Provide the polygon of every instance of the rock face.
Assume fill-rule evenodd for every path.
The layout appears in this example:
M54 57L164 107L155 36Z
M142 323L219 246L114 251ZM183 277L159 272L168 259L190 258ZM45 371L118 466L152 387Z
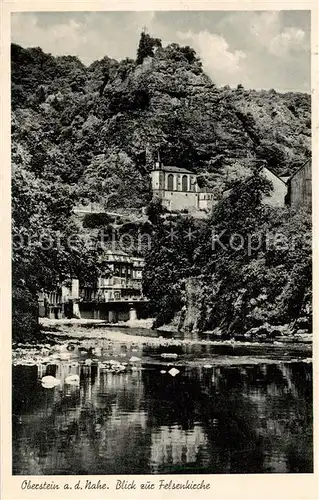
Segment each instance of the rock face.
M199 278L194 277L185 280L185 290L183 294L184 305L181 313L179 325L179 330L191 332L196 332L198 328L198 324L200 319L201 302L202 296L201 292L202 288L202 284Z
M247 158L265 160L280 175L303 161L310 152L311 128L310 96L302 93L280 94L274 91L259 91L225 87L218 88L203 71L201 64L195 53L190 57L183 48L176 44L158 48L152 57L146 57L140 65L134 60L117 62L106 57L87 68L75 57L54 58L38 49L26 49L12 44L12 99L14 131L13 136L14 143L23 142L37 163L43 163L43 175L50 172L53 154L59 156L62 170L56 165L57 175L61 174L67 183L77 182L91 201L107 201L109 206L139 208L146 203L150 188L148 173L159 150L164 164L180 166L208 176L208 183L213 170L223 176L223 167L247 162ZM32 151L35 130L44 142L42 154ZM37 124L34 130L28 130L30 145L24 138L31 121Z
M250 308L245 304L244 297L246 290L242 289L237 292L236 299L233 303L233 320L227 323L227 320L211 332L215 336L225 338L233 338L242 340L273 339L291 337L311 337L311 325L309 322L309 317L302 317L289 323L283 324L270 324L267 320L262 321L261 319L257 322L259 326L251 327L248 326L252 308L260 303L259 299L265 303L263 294L256 299L254 304L250 304ZM183 280L183 291L182 296L184 304L181 311L176 316L171 324L167 328L174 332L174 326L178 321L178 331L197 333L209 320L210 309L205 302L205 296L203 292L203 283L199 277L194 277ZM304 329L298 329L300 324L305 325ZM266 317L266 305L263 316Z

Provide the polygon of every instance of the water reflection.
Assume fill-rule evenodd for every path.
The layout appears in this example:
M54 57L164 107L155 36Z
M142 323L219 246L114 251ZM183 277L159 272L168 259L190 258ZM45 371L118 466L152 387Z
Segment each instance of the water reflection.
M81 363L59 361L52 365L27 366L13 366L13 474L86 474L217 473L298 472L312 472L312 365L303 363L211 367L211 368L179 366L180 374L173 378L167 373L168 365L149 363L139 368L116 374L108 372L95 361L89 367ZM49 374L61 379L61 385L51 389L42 388L40 378ZM79 386L65 385L64 380L71 373L80 375ZM113 356L131 355L125 346L117 345ZM136 357L143 352L134 350Z

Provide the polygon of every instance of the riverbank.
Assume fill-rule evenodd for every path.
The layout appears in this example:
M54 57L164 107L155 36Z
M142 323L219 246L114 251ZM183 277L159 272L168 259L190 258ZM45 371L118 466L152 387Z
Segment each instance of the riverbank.
M153 318L130 320L132 321L120 321L116 323L109 323L108 321L99 319L87 319L83 318L79 319L75 318L69 319L59 319L39 318L40 327L48 328L53 327L58 327L67 325L84 326L90 327L91 326L102 326L110 328L120 327L123 328L138 328L151 329L153 324L154 320Z
M100 341L107 342L111 344L124 344L133 346L166 347L193 346L197 345L202 346L231 346L232 348L243 347L250 347L257 348L261 354L263 350L273 350L275 349L284 350L288 348L299 352L303 352L309 357L312 352L312 335L305 335L283 336L277 339L259 339L249 340L221 339L209 334L182 334L180 333L178 337L155 330L148 330L145 328L139 328L115 326L110 327L98 320L82 321L81 325L78 320L48 320L45 327L40 333L37 339L31 343L13 343L13 350L20 349L40 348L44 346L50 347L68 342L78 343L93 340L96 344Z
M137 328L132 325L109 325L105 322L100 320L47 320L41 323L42 329L36 339L29 343L13 343L12 360L14 365L43 365L68 362L72 359L77 360L76 351L83 349L92 361L89 352L96 353L104 349L112 352L111 358L120 362L124 360L115 354L119 349L128 351L131 357L137 351L143 363L162 364L165 359L155 359L147 354L149 350L160 353L168 353L175 366L213 366L269 363L294 362L311 362L312 356L312 335L284 335L276 339L249 339L242 340L217 338L211 333L200 334L163 332L145 327L146 322L138 322L141 326ZM179 356L183 351L185 355L190 351L203 352L199 359L190 359L186 356ZM99 362L97 357L94 362Z
M118 363L126 366L125 370L136 369L136 361L146 369L157 366L165 371L170 367L176 369L196 367L206 369L214 367L248 365L312 362L312 344L299 338L262 341L241 341L233 339L218 339L206 334L183 334L167 336L156 330L148 330L144 328L108 327L98 320L77 322L71 320L67 322L51 320L51 327L47 321L46 329L40 333L36 343L25 344L19 343L13 345L12 356L13 365L38 366L42 373L45 367L60 364L71 369L74 366L99 366L104 363Z
M292 363L312 363L312 345L305 343L294 343L274 342L270 343L225 341L194 338L165 338L161 336L155 336L157 332L150 332L153 336L147 336L140 330L133 330L129 334L127 329L121 329L93 328L63 325L59 331L55 331L46 337L46 341L41 340L36 344L18 344L14 346L12 353L12 361L14 366L37 366L42 374L48 366L62 364L66 370L82 366L98 366L102 367L106 364L120 364L125 371L129 373L133 370L161 368L166 371L171 368L176 369L202 368L206 370L213 367Z
M258 340L247 340L223 339L209 338L209 335L204 338L197 335L190 335L185 338L168 338L161 335L155 336L144 335L136 329L130 328L136 332L130 333L129 328L125 332L119 327L113 327L106 330L94 328L91 332L86 328L82 328L77 325L75 327L64 325L66 328L61 327L60 332L54 332L54 336L59 337L66 337L72 339L89 338L110 340L114 342L122 342L152 345L191 345L196 344L219 345L263 345L268 346L272 345L277 346L291 344L303 344L308 346L312 345L311 336L291 336L283 337L279 340L271 339L266 341Z
M312 334L302 331L294 333L287 327L278 327L269 331L270 335L265 332L267 325L260 328L253 332L247 332L240 335L236 335L231 338L224 338L218 329L201 333L196 332L192 333L181 332L176 328L165 325L157 329L153 330L153 318L142 319L130 321L114 323L109 323L105 320L93 319L55 319L41 318L40 325L47 335L54 331L54 335L66 335L71 337L108 338L112 337L116 340L123 336L123 341L130 342L131 336L135 341L138 333L139 342L147 342L151 339L156 344L164 337L166 341L179 344L182 339L187 343L191 342L206 341L217 345L239 343L243 345L257 344L275 345L297 343L312 344L313 338ZM262 331L259 335L257 330ZM134 331L133 336L129 333ZM147 331L148 335L143 335Z

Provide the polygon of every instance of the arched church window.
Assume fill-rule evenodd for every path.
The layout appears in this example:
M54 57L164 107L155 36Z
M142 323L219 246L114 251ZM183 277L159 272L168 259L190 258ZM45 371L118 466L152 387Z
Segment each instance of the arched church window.
M183 192L188 191L188 180L187 175L183 175L182 180L182 190Z
M167 183L168 190L172 191L174 188L174 178L173 174L169 174L168 176Z

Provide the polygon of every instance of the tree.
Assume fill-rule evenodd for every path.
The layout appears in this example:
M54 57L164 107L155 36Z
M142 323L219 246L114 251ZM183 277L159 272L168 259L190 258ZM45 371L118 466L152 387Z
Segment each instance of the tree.
M47 291L53 290L67 279L73 277L85 280L94 280L105 267L104 261L100 259L103 249L94 238L83 240L83 236L78 225L72 215L72 209L76 198L72 194L69 186L62 182L59 177L52 179L45 178L32 170L31 165L32 153L16 141L12 148L12 255L13 339L18 340L25 340L32 337L36 332L37 320L37 294L43 289Z
M156 200L153 204L153 209L150 214L154 224L151 249L146 253L145 264L145 269L143 275L143 290L146 296L150 298L150 313L156 317L155 325L159 326L163 324L168 323L173 319L176 312L182 308L183 302L183 280L192 275L193 257L194 252L197 242L195 234L202 223L187 216L179 216L175 218L165 218L160 216L161 210L159 203ZM154 217L154 207L155 209L156 217Z
M162 204L162 202L160 198L157 197L152 199L146 208L146 216L147 214L149 220L152 224L157 225L159 224L161 219L165 212L165 210Z
M150 57L154 57L154 48L161 47L161 40L158 38L153 38L148 34L142 31L141 35L138 48L137 50L137 54L136 63L138 64L142 64L145 58Z
M195 50L188 46L184 46L186 47L181 47L180 50L187 60L190 65L196 61L199 62L198 58L197 58Z
M107 153L95 157L85 173L79 184L81 195L93 201L99 202L108 209L114 209L124 207L128 209L133 208L140 208L146 205L150 198L149 184L149 180L146 176L142 176L137 170L134 163L128 155L122 150L113 148L108 148Z
M256 150L257 157L261 159L266 160L267 164L270 168L272 167L280 171L280 169L284 168L286 164L286 156L282 148L274 142L266 140L261 140L260 144Z

